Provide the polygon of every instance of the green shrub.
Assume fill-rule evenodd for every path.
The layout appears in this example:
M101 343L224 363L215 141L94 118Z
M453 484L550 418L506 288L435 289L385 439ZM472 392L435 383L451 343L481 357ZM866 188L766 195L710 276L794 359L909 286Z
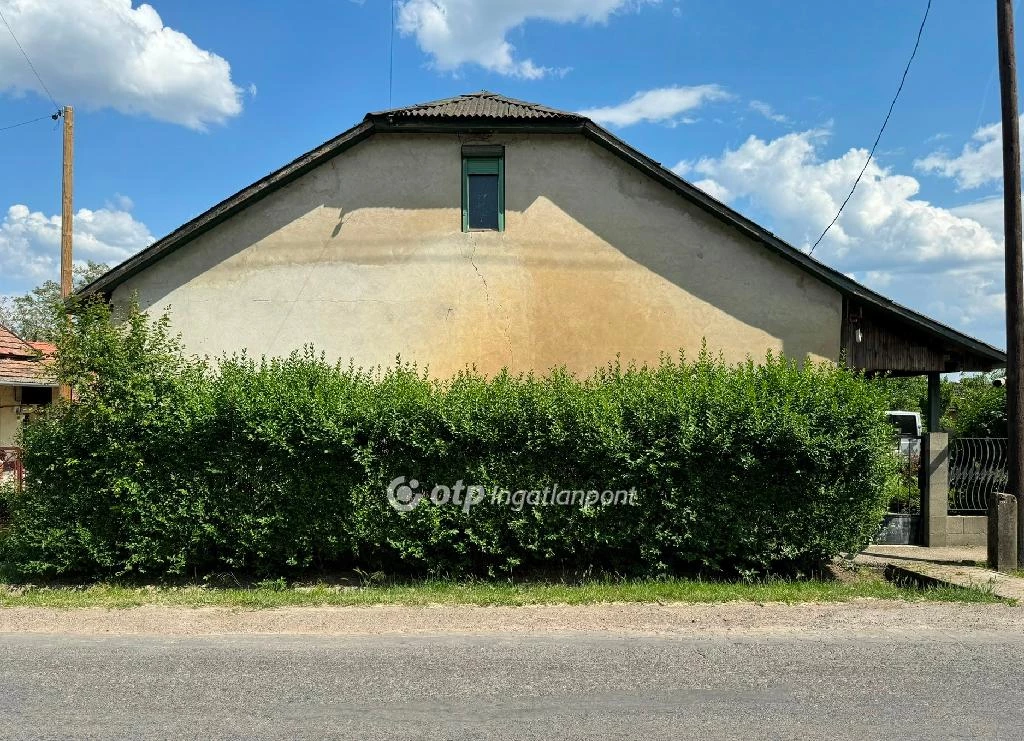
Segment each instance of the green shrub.
M905 377L881 375L873 378L870 382L880 388L885 400L886 410L893 410L919 412L924 420L928 403L928 395L927 378L923 376L911 376ZM951 384L944 380L941 385L944 406L948 399L948 388Z
M940 427L955 437L1007 437L1006 387L992 385L997 374L983 373L963 376L956 381L942 380L940 384L942 417ZM924 376L901 377L882 376L874 379L870 382L879 387L886 400L887 409L919 412L924 419L928 403L927 380Z
M500 374L490 379L468 370L442 383L406 363L375 372L330 364L310 350L281 359L225 358L215 365L184 357L163 322L150 322L135 309L115 327L103 305L85 306L60 339L59 375L76 387L77 403L60 403L24 429L27 489L13 504L13 520L0 554L27 576L200 575L233 570L273 577L314 567L454 576L591 568L634 574L693 572L737 576L812 570L841 551L857 550L875 533L885 507L885 482L895 463L890 430L883 420L884 401L877 388L845 369L777 358L732 367L704 353L692 363L666 358L654 368L610 365L581 380L559 369L545 376ZM384 490L398 475L420 480L422 490L454 482L515 490L637 490L634 505L512 507L486 498L470 510L423 501L409 513L391 508Z
M943 427L957 437L1007 437L1008 422L1006 400L1006 388L993 386L994 374L983 374L964 377L951 386L950 402L942 421Z

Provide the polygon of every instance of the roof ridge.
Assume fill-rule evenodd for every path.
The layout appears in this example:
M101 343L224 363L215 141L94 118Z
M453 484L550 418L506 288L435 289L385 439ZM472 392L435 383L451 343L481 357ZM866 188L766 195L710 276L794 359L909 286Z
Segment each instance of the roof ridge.
M366 119L383 116L466 118L510 118L514 119L531 118L555 118L582 121L582 117L575 113L557 109L537 103L509 97L500 93L484 89L473 92L370 113Z

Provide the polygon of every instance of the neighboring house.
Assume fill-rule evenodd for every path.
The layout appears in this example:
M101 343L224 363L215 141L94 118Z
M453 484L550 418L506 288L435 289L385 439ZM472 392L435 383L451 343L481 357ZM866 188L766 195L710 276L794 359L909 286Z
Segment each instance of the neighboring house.
M892 302L794 248L582 116L483 92L367 115L363 122L218 204L82 289L121 303L136 295L142 307L157 313L167 309L188 350L213 356L245 349L252 355L281 355L311 342L333 358L363 366L388 365L399 355L445 377L472 363L483 372L545 370L558 364L583 373L614 359L656 362L662 353L698 353L703 342L730 361L763 357L768 349L796 358L841 360L864 370L931 375L937 381L939 372L987 370L1006 364L1004 352Z
M48 343L24 341L12 332L0 325L0 449L14 447L23 421L40 408L52 403L58 383L47 373L45 360L55 352L56 348Z

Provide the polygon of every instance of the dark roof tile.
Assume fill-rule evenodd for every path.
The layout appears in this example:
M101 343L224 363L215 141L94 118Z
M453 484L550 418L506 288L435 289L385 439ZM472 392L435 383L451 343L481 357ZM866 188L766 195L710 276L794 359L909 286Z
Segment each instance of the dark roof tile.
M584 120L577 114L563 111L541 105L518 100L487 91L468 94L369 114L368 118L386 116L394 119L413 118L448 119L477 119L500 120L504 119L521 120L530 119L574 121Z

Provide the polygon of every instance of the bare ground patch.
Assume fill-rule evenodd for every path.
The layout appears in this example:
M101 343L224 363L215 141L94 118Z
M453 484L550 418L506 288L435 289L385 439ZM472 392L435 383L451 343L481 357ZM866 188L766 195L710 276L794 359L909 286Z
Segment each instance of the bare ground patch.
M304 607L257 610L147 606L128 609L89 608L74 610L15 606L0 611L0 633L54 633L80 635L205 635L236 634L351 635L508 634L604 633L617 635L742 636L753 637L787 635L810 640L837 632L885 637L918 635L923 631L957 640L969 635L1024 633L1021 608L1000 604L913 603L898 601L864 599L851 602L795 605L736 602L721 604L663 604L542 605L517 607L441 606Z

